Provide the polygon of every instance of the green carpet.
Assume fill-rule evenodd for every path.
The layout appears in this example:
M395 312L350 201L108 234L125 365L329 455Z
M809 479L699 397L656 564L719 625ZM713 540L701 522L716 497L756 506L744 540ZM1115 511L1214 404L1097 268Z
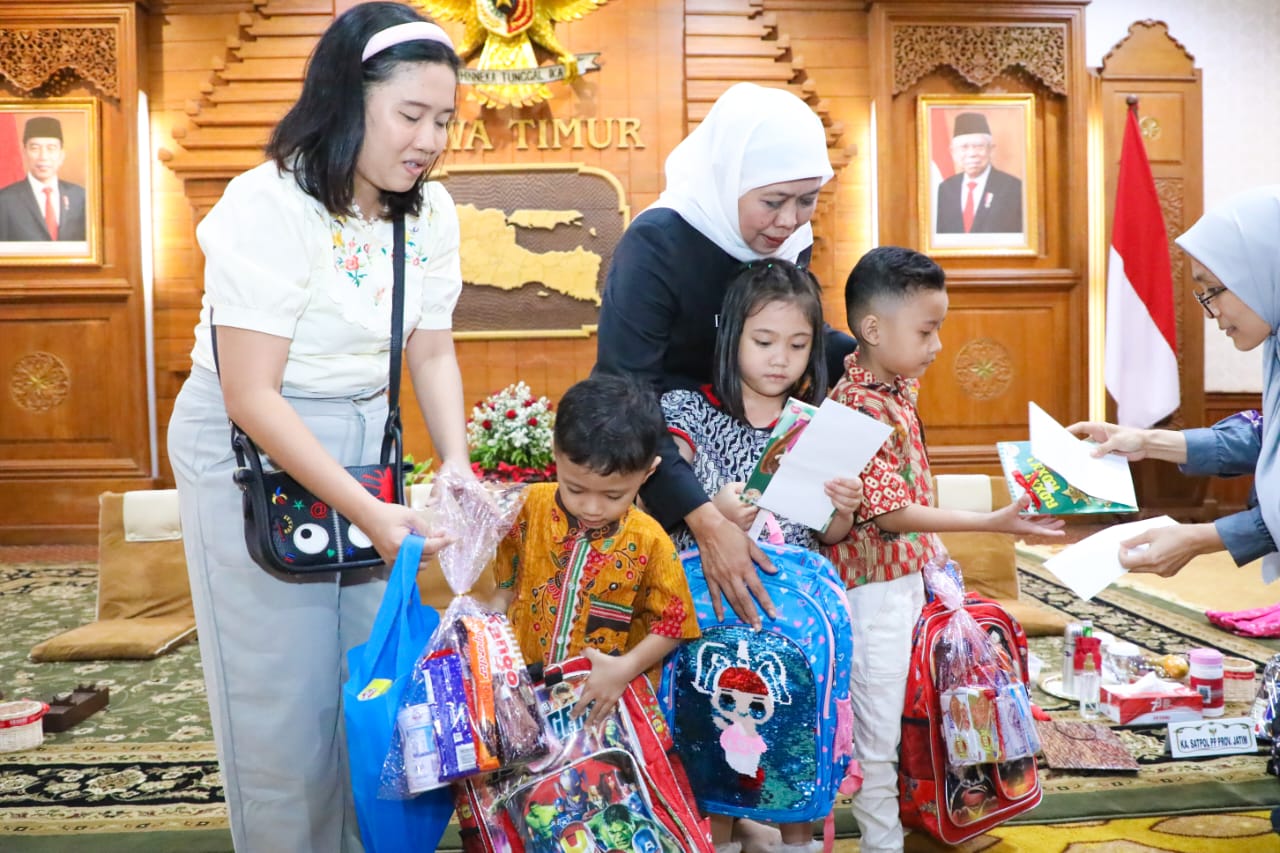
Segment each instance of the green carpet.
M29 698L47 701L55 694L89 682L109 687L109 706L66 732L48 735L38 750L0 755L0 850L67 850L67 835L93 834L93 850L231 850L197 646L192 643L152 661L36 663L28 659L29 648L46 638L94 619L97 569L90 565L0 564L0 625L5 626L0 648L0 688L7 698ZM182 842L140 849L138 831L147 831L147 845L169 832Z
M95 682L111 687L111 706L68 732L48 736L40 750L0 755L0 850L18 853L68 850L89 840L92 851L142 853L153 851L229 851L231 847L209 726L197 645L188 645L155 661L36 664L26 658L31 645L92 618L96 571L89 565L0 564L0 688L7 696L45 699L80 683ZM1044 773L1045 802L1019 822L1043 824L1138 815L1187 814L1267 808L1280 800L1280 781L1265 775L1263 756L1240 756L1197 762L1174 761L1162 753L1162 729L1125 729L1120 734L1143 767L1133 776ZM1199 614L1135 591L1112 587L1089 603L1078 601L1029 555L1021 555L1023 596L1159 652L1206 645L1261 663L1280 649L1280 643L1237 638L1213 627ZM1034 638L1031 648L1052 666L1060 658L1061 638ZM1058 718L1074 719L1070 705L1038 692L1035 699ZM845 836L854 833L847 807L838 809L837 826ZM442 850L456 847L456 834L450 833Z

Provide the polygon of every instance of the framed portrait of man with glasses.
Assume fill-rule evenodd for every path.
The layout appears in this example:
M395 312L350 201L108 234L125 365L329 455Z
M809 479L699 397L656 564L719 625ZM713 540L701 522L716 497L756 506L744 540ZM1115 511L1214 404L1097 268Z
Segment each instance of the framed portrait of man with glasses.
M1035 255L1038 251L1039 224L1034 136L1034 94L965 96L933 95L919 97L917 119L919 163L917 177L919 194L920 228L924 252L937 256L988 255Z
M0 265L96 264L101 262L99 114L95 99L0 100Z

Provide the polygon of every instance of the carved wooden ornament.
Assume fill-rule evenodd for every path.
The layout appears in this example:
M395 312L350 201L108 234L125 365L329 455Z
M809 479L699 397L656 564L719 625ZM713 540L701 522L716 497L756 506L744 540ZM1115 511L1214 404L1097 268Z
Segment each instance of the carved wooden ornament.
M1018 65L1036 78L1049 90L1060 95L1067 95L1066 34L1062 26L912 25L904 25L893 28L893 94L897 95L912 87L918 80L940 66L950 67L976 88L983 89L1008 68Z
M0 73L23 92L30 93L42 87L64 69L71 69L83 80L94 85L106 96L119 97L116 29L109 27L66 27L16 29L0 29Z

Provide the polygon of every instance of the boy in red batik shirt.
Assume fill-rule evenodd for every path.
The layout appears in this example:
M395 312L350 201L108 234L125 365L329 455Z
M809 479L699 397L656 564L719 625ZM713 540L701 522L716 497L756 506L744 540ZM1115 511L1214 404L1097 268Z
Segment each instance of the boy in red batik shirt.
M832 399L892 426L895 430L862 473L863 501L847 539L823 549L845 579L853 622L852 698L854 711L854 750L864 774L863 786L853 799L853 812L861 831L863 853L896 853L903 850L903 832L899 819L897 760L912 633L925 599L921 570L936 550L934 532L971 531L1061 535L1062 520L1020 518L1027 499L990 513L937 509L933 504L929 465L916 405L919 379L941 350L939 332L948 308L944 271L924 254L900 247L876 247L861 258L848 277L845 294L847 320L860 345L845 361L845 373L831 393Z

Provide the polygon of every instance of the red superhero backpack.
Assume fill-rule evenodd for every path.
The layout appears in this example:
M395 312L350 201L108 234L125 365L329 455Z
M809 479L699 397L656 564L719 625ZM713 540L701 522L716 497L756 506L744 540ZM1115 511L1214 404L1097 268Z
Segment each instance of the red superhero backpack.
M922 830L948 844L959 844L1037 806L1043 798L1034 756L1000 763L950 767L943 731L941 703L936 681L936 664L941 634L953 614L939 599L926 604L914 630L903 718L899 771L901 821L904 827ZM1019 623L994 601L969 592L965 597L965 609L988 635L999 641L1013 670L1009 678L1027 682L1027 646L1025 633Z
M563 746L558 753L513 775L471 778L454 788L464 850L468 853L558 853L563 850L627 849L649 853L713 853L708 826L700 817L683 768L675 753L671 733L647 677L640 675L627 686L614 712L593 732L582 727L586 717L574 721L568 717L591 665L585 658L576 657L545 668L543 681L549 709L546 718Z

